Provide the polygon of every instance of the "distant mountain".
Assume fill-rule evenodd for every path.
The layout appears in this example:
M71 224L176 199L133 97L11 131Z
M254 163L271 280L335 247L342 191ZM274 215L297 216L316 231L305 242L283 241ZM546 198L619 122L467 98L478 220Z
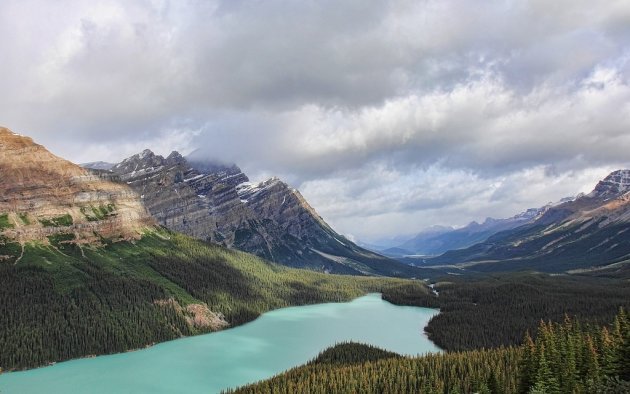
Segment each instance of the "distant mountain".
M79 167L80 166L87 169L102 170L109 170L116 164L114 163L110 163L102 161L95 161L97 162L92 162L79 164Z
M438 257L426 260L426 265L460 264L470 270L483 271L508 271L533 269L541 271L556 272L583 270L604 269L607 265L616 263L625 264L630 258L630 170L617 170L598 183L591 193L549 208L543 215L528 224L495 234L485 241L461 250L449 251Z
M383 254L382 252L390 248L394 248L398 246L412 238L412 235L398 235L393 237L376 239L372 241L367 242L360 240L356 241L357 245L372 251Z
M328 272L352 274L370 274L404 276L418 275L414 268L364 249L337 233L322 219L297 190L274 177L258 184L250 183L248 178L237 166L199 160L198 156L189 160L174 152L165 158L146 150L130 157L112 167L111 171L140 194L149 211L158 222L169 229L226 246L253 253L275 262L294 267L303 267Z
M450 227L434 226L420 233L412 239L395 248L388 249L383 251L385 255L393 257L402 257L414 255L421 256L435 256L451 250L466 248L477 243L485 241L491 236L499 232L515 228L521 226L534 220L547 210L550 205L539 208L532 208L510 218L502 219L487 218L484 222L480 223L474 221L464 227L457 229Z

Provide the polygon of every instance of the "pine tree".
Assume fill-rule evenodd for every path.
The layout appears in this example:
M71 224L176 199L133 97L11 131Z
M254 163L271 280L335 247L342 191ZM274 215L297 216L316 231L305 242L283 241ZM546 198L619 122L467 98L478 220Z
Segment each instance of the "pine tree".
M586 356L586 372L585 379L587 387L591 389L591 390L599 384L601 379L602 371L600 367L598 359L598 355L592 338L590 335L587 335L586 340L587 351Z
M558 382L553 372L547 359L545 344L542 341L537 347L538 352L537 357L538 362L537 369L533 386L533 389L548 394L555 394L560 392Z
M533 384L534 379L538 363L536 357L536 348L533 340L528 330L522 345L523 353L521 364L521 371L519 379L519 393L527 393Z
M621 336L621 340L618 351L618 370L620 378L626 381L630 381L630 320L623 308L621 308L619 314Z
M601 353L601 364L603 372L608 376L617 376L618 368L618 357L617 346L615 342L614 338L610 333L606 326L601 329L601 336L600 340L602 352Z

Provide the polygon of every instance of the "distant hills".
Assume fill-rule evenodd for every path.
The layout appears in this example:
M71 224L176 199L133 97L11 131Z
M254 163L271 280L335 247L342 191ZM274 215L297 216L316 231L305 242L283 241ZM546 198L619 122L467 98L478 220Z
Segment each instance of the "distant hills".
M594 190L590 193L548 208L533 221L517 227L496 233L484 241L463 249L449 251L437 257L425 259L423 263L427 266L454 266L468 271L485 272L531 270L547 272L562 272L628 276L628 264L630 257L630 170L619 170L613 172L595 186Z
M435 226L429 228L419 233L415 237L396 247L383 250L382 253L388 256L394 257L417 256L432 256L439 255L449 250L465 248L487 239L491 236L499 232L515 228L530 222L534 220L546 211L552 204L539 208L532 208L510 218L502 219L487 218L484 222L478 223L474 221L464 227L456 229L451 227Z
M232 248L239 249L287 266L307 268L332 273L377 275L414 277L419 275L418 269L362 248L336 232L319 216L298 191L276 177L257 184L251 183L238 166L187 158L174 151L166 158L146 150L113 165L101 162L84 164L102 177L105 166L109 173L138 193L148 210L159 224L175 231Z

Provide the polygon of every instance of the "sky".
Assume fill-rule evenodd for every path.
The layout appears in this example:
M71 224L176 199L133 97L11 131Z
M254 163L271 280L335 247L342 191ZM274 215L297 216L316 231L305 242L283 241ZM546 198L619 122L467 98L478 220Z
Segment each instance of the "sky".
M509 217L525 209L591 190L597 181L614 169L630 167L630 7L628 0L481 1L277 0L183 0L59 1L3 0L0 4L0 125L30 136L57 154L78 163L99 160L115 162L147 148L164 155L174 151L238 164L254 181L277 175L296 188L334 228L352 239L380 244L395 236L408 236L434 224L460 226L489 217Z

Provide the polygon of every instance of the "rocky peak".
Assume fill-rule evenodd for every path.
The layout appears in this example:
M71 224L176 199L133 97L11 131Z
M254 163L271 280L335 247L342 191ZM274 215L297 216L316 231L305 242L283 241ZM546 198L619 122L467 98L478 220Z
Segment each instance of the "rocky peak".
M186 159L191 167L200 173L211 175L214 175L225 178L230 177L230 184L234 186L244 182L250 182L247 177L237 165L233 164L227 164L216 161L198 158L189 156Z
M531 221L536 219L546 212L552 205L551 203L543 206L539 208L530 208L512 217L512 219L517 220Z
M168 165L172 165L187 164L186 160L180 153L176 151L172 151L169 155L165 160L166 164Z
M19 186L31 183L42 182L56 181L45 174L52 173L60 175L64 177L79 177L87 175L87 171L73 164L54 155L28 137L17 134L6 128L0 127L0 158L2 169L0 183L8 187Z
M606 199L618 197L630 191L630 170L618 170L611 173L597 184L592 192L587 196L592 197L606 198Z
M251 183L245 174L235 164L227 164L201 157L198 153L184 158L174 151L167 158L148 167L137 154L112 168L126 183L140 194L147 208L158 222L169 229L234 248L246 251L283 264L341 273L388 273L409 270L407 266L389 260L360 248L333 231L297 191L276 177L257 183ZM161 158L157 155L152 160Z

